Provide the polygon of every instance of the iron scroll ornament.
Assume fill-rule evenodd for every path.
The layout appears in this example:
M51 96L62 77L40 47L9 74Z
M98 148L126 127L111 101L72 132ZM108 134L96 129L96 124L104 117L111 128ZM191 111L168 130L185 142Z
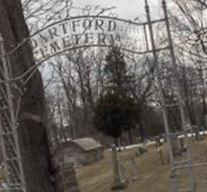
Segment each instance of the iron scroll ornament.
M11 57L16 54L18 54L18 50L25 46L23 44L30 42L33 47L33 52L36 64L29 69L23 74L17 77L14 77L8 81L14 81L19 80L32 73L35 73L36 69L46 61L56 56L72 50L84 48L95 47L109 47L116 46L125 51L130 53L143 55L141 54L152 53L153 50L148 42L149 41L148 32L148 22L138 22L122 19L116 17L91 15L83 15L81 16L71 17L53 23L32 34L22 42L17 45L13 50L7 53L7 57ZM159 23L164 21L164 19L151 20L151 24ZM156 50L157 52L168 49L168 46L161 47L157 47Z
M11 52L7 53L9 55L13 54L16 51L27 42L31 40L34 50L34 55L37 48L45 48L46 44L54 43L54 44L62 38L69 37L73 37L75 41L70 46L66 46L65 50L69 49L70 51L73 46L76 49L80 47L89 46L111 46L113 42L117 45L122 43L121 48L133 53L142 54L146 52L152 52L146 48L147 40L144 34L147 26L148 26L148 22L138 23L134 21L107 16L87 15L80 16L72 17L55 22L49 25L34 33L27 38L22 42L17 45ZM99 41L95 41L91 42L86 40L87 41L81 41L79 36L84 36L84 35L89 37L90 33L94 33L95 35L99 35ZM127 42L118 42L123 36L128 38L128 44L132 44L133 40L134 47L126 45L126 46L122 45ZM141 40L144 47L140 49L139 45L135 45L135 40ZM108 35L115 38L110 41L100 35ZM152 24L164 21L163 19L153 20ZM117 39L118 41L112 41ZM66 40L65 38L61 40ZM80 40L79 43L76 42ZM63 50L59 51L62 52Z

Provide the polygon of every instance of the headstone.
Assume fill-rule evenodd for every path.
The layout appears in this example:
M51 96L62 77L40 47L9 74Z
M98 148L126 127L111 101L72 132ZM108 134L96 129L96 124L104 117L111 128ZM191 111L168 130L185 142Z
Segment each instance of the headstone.
M179 139L180 143L180 147L182 151L182 152L186 152L187 150L184 140L184 138L181 138Z
M65 163L61 165L60 164L59 170L56 177L57 188L57 192L80 192L77 181L76 182L76 177L74 168L72 163Z
M186 152L186 147L184 141L184 139L182 138L178 138L177 136L175 137L171 140L172 146L173 155L175 156L179 156Z
M159 145L156 147L156 149L159 155L161 164L162 165L166 164L164 162L163 154L161 149Z
M195 134L195 138L197 141L201 140L200 133L199 134L199 129L198 125L194 125L193 128L193 130Z
M137 171L138 173L138 168L134 158L132 158L134 157L130 158L130 162L132 169L132 180L134 181L138 180L138 175Z
M145 146L141 147L142 146L138 147L136 152L136 156L140 156L147 152L147 148L146 150Z
M180 154L179 147L180 149L179 144L178 137L176 136L171 139L172 151L174 156L179 156Z
M112 156L113 172L113 186L110 188L113 190L118 190L126 188L128 186L128 182L127 181L125 177L124 179L124 175L122 171L121 170L120 165L118 161L117 154L117 150L115 145L113 145L112 148Z
M155 139L155 144L156 148L160 146L161 146L161 144L160 137L158 135Z

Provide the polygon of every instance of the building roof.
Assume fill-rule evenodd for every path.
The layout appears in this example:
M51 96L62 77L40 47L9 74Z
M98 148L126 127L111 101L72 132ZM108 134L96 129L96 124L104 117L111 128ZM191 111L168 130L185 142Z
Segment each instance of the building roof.
M93 139L91 138L79 138L81 139L76 139L69 141L71 142L78 145L79 147L86 151L89 151L94 149L101 148L102 146L102 145Z

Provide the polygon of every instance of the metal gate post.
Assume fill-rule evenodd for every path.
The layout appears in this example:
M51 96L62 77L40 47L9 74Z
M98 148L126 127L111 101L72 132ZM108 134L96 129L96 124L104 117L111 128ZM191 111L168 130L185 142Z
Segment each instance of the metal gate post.
M6 181L8 186L8 190L12 192L26 192L26 186L21 157L19 141L17 127L18 127L15 116L15 109L14 100L11 88L11 82L9 81L11 78L8 59L4 47L4 43L0 33L0 57L2 64L2 82L0 86L2 96L1 101L2 106L0 106L0 129L2 149L3 155L6 171Z

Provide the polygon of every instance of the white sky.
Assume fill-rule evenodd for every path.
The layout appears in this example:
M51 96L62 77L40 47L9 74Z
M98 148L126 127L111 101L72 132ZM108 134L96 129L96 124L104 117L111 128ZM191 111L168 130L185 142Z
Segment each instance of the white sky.
M91 5L96 6L94 5L99 5L102 7L109 7L116 6L115 12L118 13L119 17L126 19L131 19L132 21L135 17L139 16L144 13L144 0L74 0L74 5L76 6L83 7L87 5ZM152 10L155 11L156 11L159 9L159 5L161 8L161 0L148 0Z
M144 7L145 9L145 3L144 5L145 0L72 0L73 2L73 6L76 7L84 8L85 6L90 5L94 7L99 5L100 7L107 8L116 6L115 7L117 8L112 11L116 13L117 13L119 18L133 20L137 17L141 18L142 21L143 16L145 21L145 15L144 17L145 12ZM148 0L148 2L150 6L152 14L152 18L155 19L158 14L159 16L162 5L161 4L161 0ZM44 72L45 77L46 75L47 77L46 73L48 73L47 69L45 74ZM166 0L168 2L172 0Z

